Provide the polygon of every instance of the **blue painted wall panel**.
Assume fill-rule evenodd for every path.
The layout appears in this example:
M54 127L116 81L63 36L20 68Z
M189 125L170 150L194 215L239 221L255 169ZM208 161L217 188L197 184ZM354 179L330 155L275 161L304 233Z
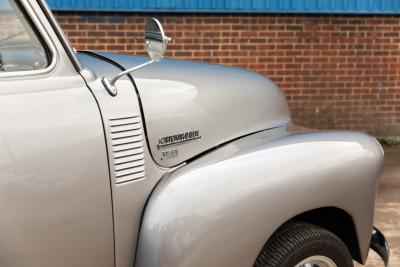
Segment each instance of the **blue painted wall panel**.
M201 12L216 13L314 13L327 13L350 14L400 14L400 0L47 0L50 6L54 10L77 11L120 11L143 12L193 12L197 13Z

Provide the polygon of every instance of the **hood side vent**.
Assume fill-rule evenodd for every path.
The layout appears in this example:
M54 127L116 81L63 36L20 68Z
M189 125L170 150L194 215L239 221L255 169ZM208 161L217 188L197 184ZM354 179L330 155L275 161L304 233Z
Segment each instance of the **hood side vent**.
M115 180L117 184L133 180L140 179L145 177L145 169L144 156L143 137L141 119L139 115L130 116L109 119L109 121L112 145L113 158L113 162L115 174Z

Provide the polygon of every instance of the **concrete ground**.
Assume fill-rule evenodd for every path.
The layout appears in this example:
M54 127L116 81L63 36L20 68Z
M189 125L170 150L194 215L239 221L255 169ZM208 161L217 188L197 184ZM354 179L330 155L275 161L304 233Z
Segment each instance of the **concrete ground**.
M385 162L384 173L381 180L378 197L376 204L375 224L385 235L388 241L391 250L391 254L389 266L392 267L400 267L400 147L397 148L385 148ZM372 251L370 251L366 267L377 267L384 266L379 259L379 257ZM354 265L358 267L362 265Z

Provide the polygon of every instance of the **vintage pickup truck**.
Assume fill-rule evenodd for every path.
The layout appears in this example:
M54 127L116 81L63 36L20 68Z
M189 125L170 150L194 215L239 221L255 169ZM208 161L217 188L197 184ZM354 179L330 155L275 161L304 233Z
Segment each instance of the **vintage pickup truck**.
M50 267L61 266L126 267L350 267L354 261L365 263L370 247L376 251L387 266L389 251L384 236L373 226L374 204L383 162L383 150L375 139L365 134L347 131L314 131L293 125L285 98L277 86L262 75L240 69L186 61L162 60L169 39L156 19L150 19L145 28L145 42L150 58L88 51L76 53L43 0L0 0L0 267Z

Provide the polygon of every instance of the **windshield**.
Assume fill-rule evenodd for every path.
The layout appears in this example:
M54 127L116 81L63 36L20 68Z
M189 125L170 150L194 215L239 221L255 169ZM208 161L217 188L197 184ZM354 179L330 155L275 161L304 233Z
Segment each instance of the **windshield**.
M8 72L43 69L49 65L49 57L47 51L40 41L37 34L32 27L30 22L25 14L23 13L16 0L0 0L0 72Z

